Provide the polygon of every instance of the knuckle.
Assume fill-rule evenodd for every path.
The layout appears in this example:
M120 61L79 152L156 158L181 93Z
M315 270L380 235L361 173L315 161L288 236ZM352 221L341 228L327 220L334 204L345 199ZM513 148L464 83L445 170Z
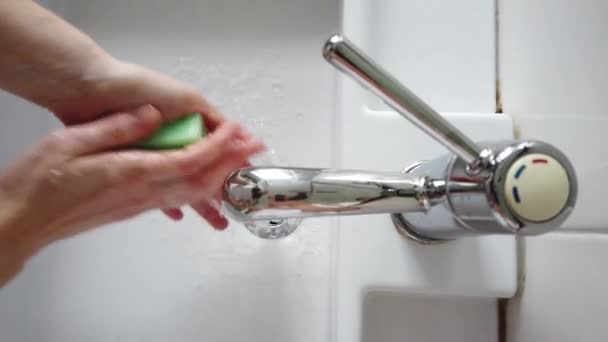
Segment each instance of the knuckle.
M127 156L119 154L114 154L106 156L108 158L97 164L98 171L102 183L107 186L113 186L135 180L137 178L138 170L137 171L138 164L130 162Z
M148 199L151 201L151 205L156 208L178 208L180 207L185 203L179 190L173 189L173 191L166 191L166 189L160 188L151 193Z
M63 148L67 141L65 131L56 130L50 133L43 141L42 145L44 150L57 151Z
M209 178L206 174L200 174L198 175L194 175L187 177L187 180L189 185L198 189L207 189L209 186L211 182Z
M128 181L148 182L157 179L175 177L176 173L173 169L175 166L166 158L162 154L152 153L134 153L124 152L121 156L121 176L123 180Z
M120 172L116 172L115 181L125 182L126 181L135 181L144 177L148 174L149 170L146 163L145 163L138 157L127 154L115 155L115 162L119 171Z
M171 161L175 166L178 170L179 173L186 175L191 175L197 173L200 169L203 162L197 158L195 158L195 154L190 152L192 150L183 150L185 151L180 151L175 154Z
M52 168L46 171L42 180L42 187L45 191L54 192L64 187L66 180L67 176L65 171L57 168Z
M178 207L183 205L182 201L180 201L177 197L168 195L166 195L161 198L159 207Z
M220 190L223 184L223 179L213 177L209 175L199 175L198 177L194 177L189 180L191 186L196 189L199 195L205 198L210 198L216 193Z
M202 96L197 89L189 85L185 85L182 90L181 94L181 99L185 105L191 107L200 109L205 102Z
M101 177L100 177L103 184L107 186L113 186L121 182L121 178L119 172L117 172L117 168L112 165L116 164L112 160L108 161L110 162L99 165Z
M167 106L167 111L162 114L167 115L172 119L181 117L185 114L197 112L204 116L204 114L207 110L204 100L200 94L195 90L189 87L181 87L176 93L174 97Z
M131 136L132 129L131 125L133 120L128 114L120 114L120 116L117 120L117 124L113 126L108 128L106 134L106 138L116 142L125 142L129 140Z

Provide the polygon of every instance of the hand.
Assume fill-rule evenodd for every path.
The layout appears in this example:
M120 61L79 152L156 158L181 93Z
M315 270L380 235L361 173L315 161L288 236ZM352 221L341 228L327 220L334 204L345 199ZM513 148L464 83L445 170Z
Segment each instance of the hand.
M228 122L220 124L215 131L202 141L180 150L159 152L119 149L140 140L155 131L162 122L160 113L147 105L131 113L114 114L89 123L69 127L55 133L0 175L0 241L14 241L19 248L17 255L30 255L54 241L75 235L93 227L128 218L150 209L175 207L187 203L212 200L220 191L226 178L230 172L244 164L250 157L264 149L263 143L247 134L238 124ZM226 227L225 219L216 216L209 221L217 227Z
M110 112L115 112L147 104L153 105L161 114L164 121L169 121L188 113L199 112L203 117L207 130L212 132L225 120L222 114L191 86L187 84L143 67L118 61L107 55L102 54L83 63L89 63L90 67L81 67L83 74L79 85L70 92L62 90L44 92L44 98L38 101L50 110L66 125L85 123L98 118ZM220 214L217 206L219 199L211 202L204 200L189 204L202 217L210 222L216 221ZM163 210L166 215L174 220L180 220L184 217L180 208L168 208Z
M33 102L50 110L66 125L84 123L104 115L148 104L155 106L167 120L195 111L202 113L211 129L222 121L221 116L196 90L185 84L142 67L122 62L113 57L91 38L70 24L33 1L0 1L0 84L0 88Z
M145 105L153 105L161 114L165 122L193 112L201 113L208 129L212 131L225 120L223 115L200 94L193 86L160 73L135 64L128 63L117 60L110 56L103 54L81 62L86 65L78 68L81 74L78 81L74 81L70 91L63 89L46 89L37 101L52 112L66 125L85 123L105 115Z
M136 65L120 62L108 57L92 61L96 66L76 92L69 95L60 90L56 95L51 91L46 92L46 106L67 125L89 122L109 112L114 112L147 104L153 105L163 117L163 121L172 120L187 113L198 112L202 114L207 130L212 132L225 120L222 114L199 94L192 86L148 69ZM220 197L210 202L205 200L190 203L191 207L205 219L213 224L220 215L218 208ZM168 208L163 210L166 215L174 220L180 220L184 217L180 208Z
M192 112L201 112L209 132L214 130L225 121L220 112L211 105L191 86L145 68L117 60L85 34L33 1L0 1L0 77L0 88L33 102L50 110L66 125L85 123L111 113L128 110L145 105L153 105L167 121ZM208 202L194 202L191 206L207 220L220 214ZM183 213L178 209L168 209L165 213L175 219L180 219Z

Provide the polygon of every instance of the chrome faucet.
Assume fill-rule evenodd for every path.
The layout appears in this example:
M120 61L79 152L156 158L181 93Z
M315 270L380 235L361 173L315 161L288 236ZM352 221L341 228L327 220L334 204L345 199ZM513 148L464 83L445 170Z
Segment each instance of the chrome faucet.
M278 225L288 219L333 215L390 214L398 231L420 243L433 243L468 236L492 234L535 235L546 233L559 227L573 211L577 195L577 183L574 169L566 156L550 144L531 140L476 143L471 140L368 57L348 40L340 35L334 35L325 43L323 57L339 70L355 79L364 87L372 91L397 112L448 148L452 153L427 162L416 163L401 173L374 173L351 170L269 167L255 167L240 169L227 179L224 191L226 207L235 219L244 222L273 222Z

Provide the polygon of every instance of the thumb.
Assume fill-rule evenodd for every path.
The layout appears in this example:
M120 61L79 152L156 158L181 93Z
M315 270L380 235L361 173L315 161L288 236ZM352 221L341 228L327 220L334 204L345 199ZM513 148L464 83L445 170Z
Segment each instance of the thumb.
M115 90L130 94L131 100L137 103L146 103L151 104L160 111L165 121L171 121L186 114L194 112L198 112L202 114L207 128L212 131L218 126L225 121L221 112L205 99L195 88L188 84L149 69L135 65L127 65L132 70L126 73L130 76L124 79L123 85L124 89L118 86Z
M161 115L154 107L147 105L138 108L131 112L115 113L89 123L68 127L65 131L65 141L71 154L78 155L93 153L133 144L154 133L160 126L163 121Z

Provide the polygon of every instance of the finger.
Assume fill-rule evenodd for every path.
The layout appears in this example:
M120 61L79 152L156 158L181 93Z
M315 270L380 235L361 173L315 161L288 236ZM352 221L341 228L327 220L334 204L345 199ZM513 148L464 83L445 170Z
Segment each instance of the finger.
M258 153L262 152L265 148L263 144L255 142L255 138L253 142L247 142L247 148L240 153L227 155L218 163L204 170L200 173L190 178L195 188L205 192L204 193L206 198L216 198L221 192L226 179L229 175L244 164L248 158Z
M191 204L192 208L204 219L216 229L218 230L222 230L226 229L228 225L228 221L220 212L217 208L210 204L208 200L202 200Z
M151 106L143 106L130 113L119 113L104 117L90 123L73 126L66 128L64 132L64 145L68 152L74 155L79 155L92 153L102 151L135 143L140 140L153 133L160 126L162 119L159 112Z
M216 213L211 210L215 203L220 203L221 199L221 192L226 178L236 169L242 166L245 161L252 155L261 152L265 147L262 143L252 143L246 142L248 148L242 152L225 155L221 160L200 170L200 172L181 179L177 179L170 182L162 181L151 182L151 186L157 194L155 197L157 202L156 205L164 208L180 205L184 203L191 203L196 207L195 210L205 218ZM209 204L210 206L202 205L201 203ZM216 209L219 213L219 204ZM209 221L214 221L215 216Z
M167 156L178 168L182 176L196 174L207 168L216 164L222 159L230 155L248 156L266 147L260 140L253 138L245 140L241 138L243 130L241 126L235 123L225 123L220 126L217 131L213 133L207 138L198 143L180 151L169 152Z
M127 151L103 153L77 159L71 162L76 163L76 169L82 174L102 182L107 186L118 185L125 182L162 182L177 183L212 167L228 156L236 156L243 161L253 153L265 147L262 142L256 139L244 141L238 139L240 127L238 124L226 123L207 138L198 143L181 150L161 152L149 151L139 151L133 150Z
M198 193L197 189L204 188L204 194L196 194L203 197L204 198L194 202L190 205L198 214L214 228L217 230L224 230L228 227L229 223L225 216L221 214L220 204L221 202L221 189L225 179L234 169L233 165L238 165L238 162L227 161L225 165L221 165L213 172L203 175L206 180L196 185L194 189L188 185L190 193ZM211 200L207 195L207 193L215 191L215 195L211 196ZM180 192L184 192L183 187Z
M191 178L186 181L176 182L172 184L160 183L153 184L153 190L157 195L154 197L152 206L157 206L164 207L189 202L194 210L213 227L218 230L223 230L227 228L229 222L221 213L220 208L221 196L221 191L226 178L237 168L242 167L248 157L263 150L265 145L261 144L242 155L236 154L223 159L219 164L212 166L207 170L203 170L196 179Z
M179 221L183 219L184 215L180 208L169 208L167 209L163 209L162 211L166 216L175 221Z
M209 132L216 131L217 127L226 121L223 114L216 107L209 103L208 102L204 109L196 110L202 115L205 126Z

